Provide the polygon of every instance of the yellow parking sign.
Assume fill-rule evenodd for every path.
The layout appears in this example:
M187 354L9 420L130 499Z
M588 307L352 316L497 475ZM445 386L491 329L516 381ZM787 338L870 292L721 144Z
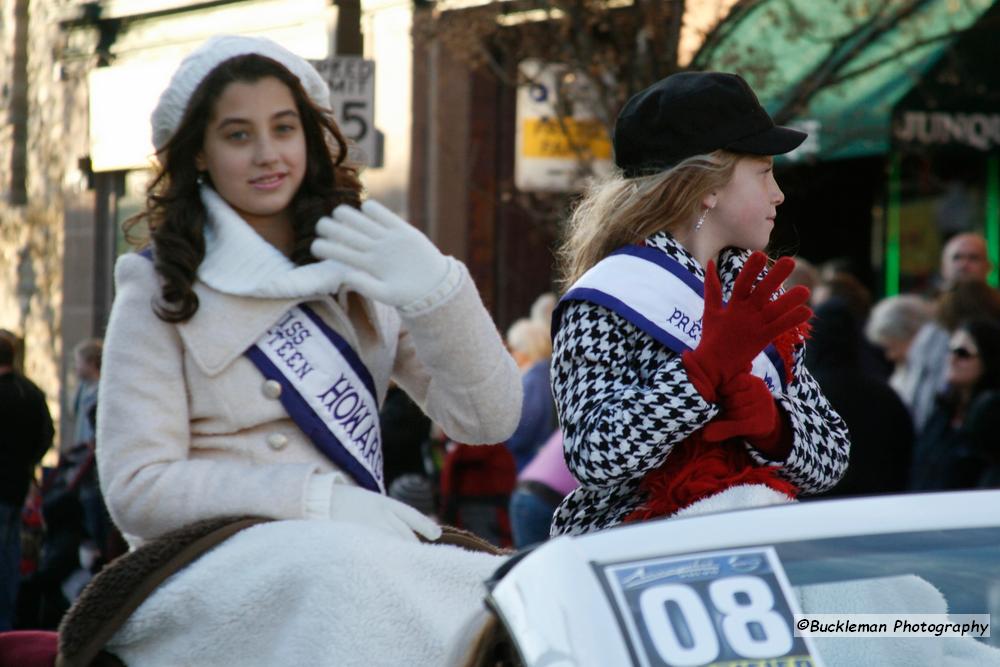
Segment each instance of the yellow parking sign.
M562 122L552 117L526 118L522 120L522 145L521 156L531 158L545 158L572 159L580 157L596 159L610 159L612 152L610 139L604 125L596 119L563 118Z

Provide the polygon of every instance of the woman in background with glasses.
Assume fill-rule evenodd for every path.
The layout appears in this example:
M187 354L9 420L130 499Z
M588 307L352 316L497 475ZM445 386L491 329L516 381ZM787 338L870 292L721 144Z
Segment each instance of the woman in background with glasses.
M934 410L916 441L910 487L914 491L927 491L1000 486L1000 447L996 443L996 435L1000 430L1000 323L992 319L970 319L959 325L951 336L946 369L947 389L939 396Z

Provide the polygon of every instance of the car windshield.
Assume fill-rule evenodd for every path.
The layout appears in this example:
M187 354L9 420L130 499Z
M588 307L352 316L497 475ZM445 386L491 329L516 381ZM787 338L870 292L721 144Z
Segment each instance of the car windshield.
M773 545L804 614L843 614L848 620L861 614L974 614L1000 618L1000 528L929 531L822 539ZM813 637L815 649L828 667L862 664L930 664L1000 664L1000 651L986 646L1000 647L1000 632L987 637L931 638L893 637Z
M946 598L949 614L976 614L989 613L1000 619L1000 528L980 529L943 530L833 538L776 544L775 548L790 582L795 587L856 580L915 575L933 585Z

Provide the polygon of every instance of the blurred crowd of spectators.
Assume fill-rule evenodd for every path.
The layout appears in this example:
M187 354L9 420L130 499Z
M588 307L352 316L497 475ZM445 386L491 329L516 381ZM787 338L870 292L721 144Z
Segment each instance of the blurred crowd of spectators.
M835 262L816 269L803 260L796 280L812 288L814 311L812 338L807 346L807 364L832 404L846 422L853 442L847 474L828 495L855 495L894 492L990 488L1000 486L1000 448L994 423L1000 414L1000 292L986 283L991 267L985 238L972 232L953 235L942 251L939 282L931 294L899 294L874 302L870 291L847 269Z

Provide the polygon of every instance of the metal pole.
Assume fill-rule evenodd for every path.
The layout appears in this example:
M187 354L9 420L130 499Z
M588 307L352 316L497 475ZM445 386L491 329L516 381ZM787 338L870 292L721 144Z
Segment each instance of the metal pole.
M337 55L363 55L363 40L361 32L361 0L334 0L338 8L335 42Z

